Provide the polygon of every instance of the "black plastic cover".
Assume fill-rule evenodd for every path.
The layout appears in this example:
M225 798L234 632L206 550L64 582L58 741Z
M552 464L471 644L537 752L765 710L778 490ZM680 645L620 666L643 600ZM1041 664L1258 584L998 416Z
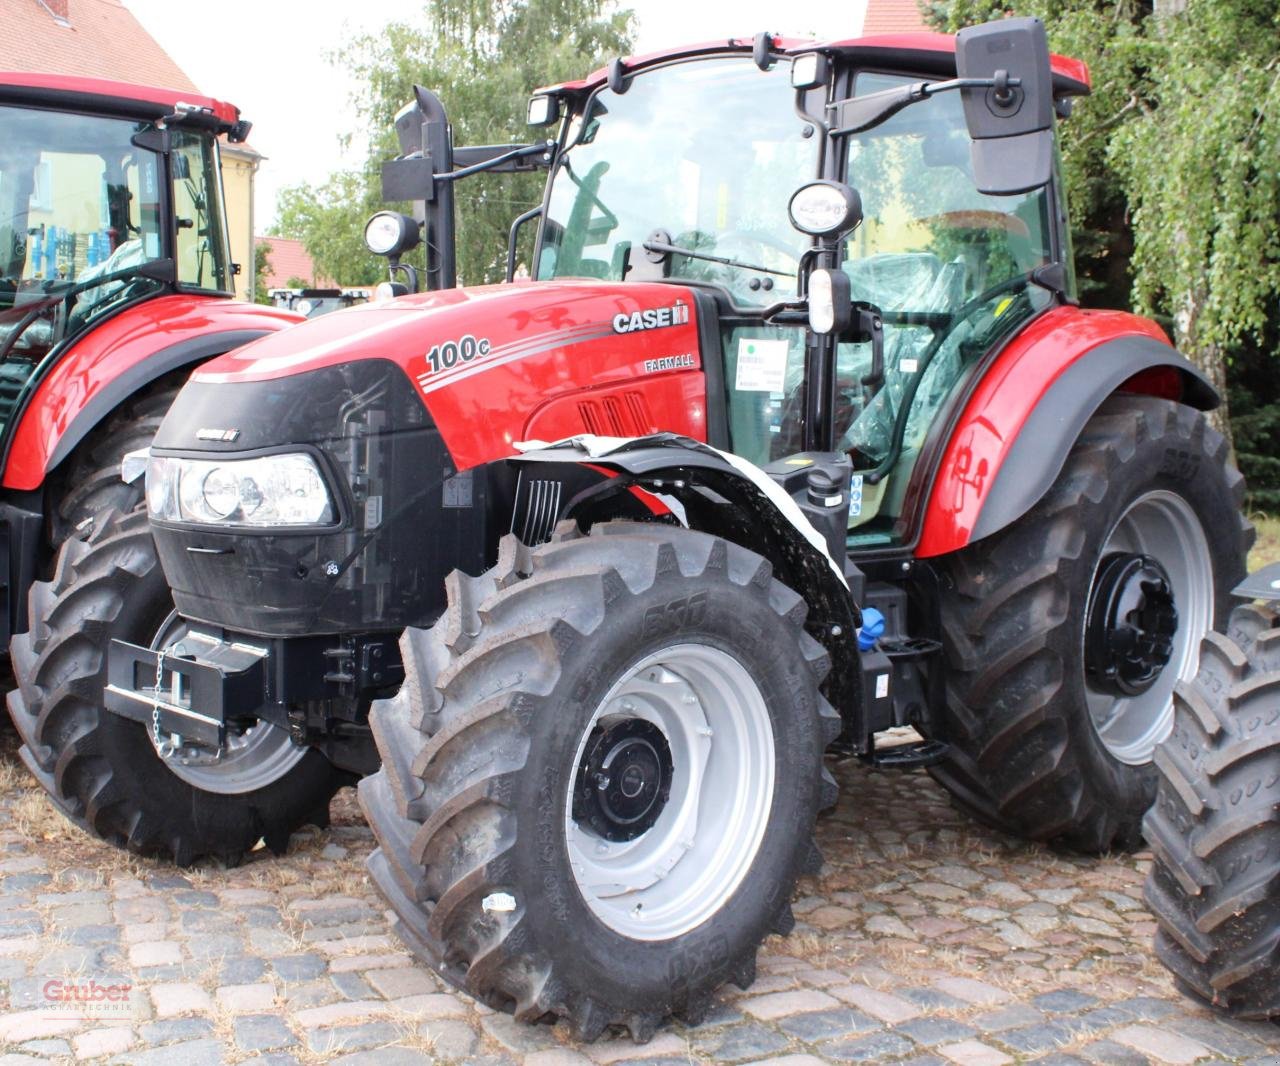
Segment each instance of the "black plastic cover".
M455 567L478 574L495 555L498 532L487 528L491 478L487 468L458 472L438 430L402 369L387 360L357 361L268 381L228 383L191 382L181 391L154 440L156 453L207 458L214 454L235 458L285 451L308 451L316 460L335 500L340 520L330 527L287 531L156 522L153 527L159 556L180 613L191 619L262 636L339 633L429 625L444 607L444 578Z

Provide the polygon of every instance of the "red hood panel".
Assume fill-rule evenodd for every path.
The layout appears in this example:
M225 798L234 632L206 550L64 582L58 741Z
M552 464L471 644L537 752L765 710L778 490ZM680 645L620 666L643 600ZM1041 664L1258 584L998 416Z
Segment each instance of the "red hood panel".
M333 313L255 342L201 366L192 379L220 383L265 380L367 358L392 360L415 382L456 463L461 469L510 454L532 421L547 428L562 422L535 419L539 410L573 392L605 389L658 376L681 375L699 392L699 402L686 406L692 395L650 413L657 427L703 436L705 431L696 312L691 291L684 287L658 283L606 284L590 280L507 284L428 293Z

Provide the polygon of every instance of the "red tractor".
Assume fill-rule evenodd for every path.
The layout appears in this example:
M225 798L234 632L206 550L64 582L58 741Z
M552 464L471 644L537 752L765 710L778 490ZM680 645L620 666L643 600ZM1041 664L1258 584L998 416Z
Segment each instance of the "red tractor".
M299 316L234 300L219 167L218 137L242 142L250 127L228 103L192 94L99 80L24 73L0 73L0 555L0 628L4 642L28 629L28 592L35 580L51 576L60 547L69 541L98 538L104 514L140 503L142 487L120 480L123 454L146 446L193 365L301 320ZM27 763L69 816L85 824L98 816L74 791L81 788L102 802L110 795L109 762L72 766L65 749L92 750L91 715L65 719L56 742L36 730L42 700L29 688L8 697ZM19 637L12 650L18 675L28 676L46 637L39 621L35 633ZM74 700L75 677L86 663L62 657L58 701ZM71 624L83 639L111 610L103 603ZM50 586L38 582L34 603L37 620L50 599ZM76 567L67 555L58 581L67 581ZM86 643L75 654L92 658L105 652Z
M384 194L422 199L420 216L375 215L368 243L398 261L425 228L430 292L332 314L202 366L178 397L149 451L146 516L120 516L77 559L86 574L125 554L140 563L112 626L101 750L147 776L112 809L147 826L174 856L236 858L263 836L276 844L354 774L380 845L369 867L414 952L457 986L525 1021L564 1016L584 1039L621 1024L643 1039L669 1014L697 1019L723 981L750 984L760 940L789 928L795 879L820 867L813 819L837 797L823 754L834 748L882 767L927 767L976 817L1014 833L1092 851L1137 846L1174 722L1174 687L1196 678L1201 638L1225 621L1253 534L1239 512L1243 482L1203 413L1218 402L1211 386L1150 321L1077 306L1053 124L1090 85L1083 64L1048 54L1042 25L1024 18L960 32L815 42L758 35L616 62L588 78L538 92L529 119L556 132L542 145L454 151L440 104L425 90L397 119L404 157L384 169ZM544 203L513 225L507 273L515 274L518 226L537 219L531 282L452 290L452 181L479 168L549 167ZM1166 882L1183 910L1173 923L1194 957L1182 978L1198 993L1254 1015L1274 1009L1276 963L1254 921L1219 939L1188 894L1219 876L1183 818L1158 854L1191 877ZM78 639L58 618L86 595L73 577L50 592L47 657ZM1217 804L1211 772L1193 783L1204 809ZM1275 880L1275 851L1256 865Z

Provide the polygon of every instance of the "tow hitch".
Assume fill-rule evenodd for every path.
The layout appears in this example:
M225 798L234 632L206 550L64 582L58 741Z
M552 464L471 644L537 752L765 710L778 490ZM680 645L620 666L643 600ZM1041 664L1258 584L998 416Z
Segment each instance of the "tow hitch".
M184 634L181 640L163 651L114 640L109 655L106 707L112 712L148 726L155 734L158 749L163 745L220 750L226 745L227 719L250 711L258 720L273 720L262 706L266 682L264 664L270 649L226 639L217 634L193 629ZM277 723L288 729L288 720L282 715Z

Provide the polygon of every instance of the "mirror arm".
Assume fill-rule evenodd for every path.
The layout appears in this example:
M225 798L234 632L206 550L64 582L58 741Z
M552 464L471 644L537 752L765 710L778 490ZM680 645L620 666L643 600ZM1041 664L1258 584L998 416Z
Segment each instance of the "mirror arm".
M520 215L513 222L509 231L506 272L506 281L509 283L513 281L516 267L517 247L519 230L527 222L542 215L543 207L539 205Z
M554 152L555 141L548 141L519 147L489 159L482 160L472 165L453 171L434 174L434 180L440 182L452 182L480 172L502 168L503 164L531 156L542 154L548 166Z
M930 96L940 92L974 88L995 88L998 94L1007 95L1010 89L1020 87L1022 83L1020 78L1009 77L1008 72L1000 69L993 78L956 78L941 82L923 83L924 96Z
M1022 83L1020 78L1009 77L1008 72L1000 69L992 78L955 78L938 82L923 81L911 84L901 96L890 105L861 122L831 130L829 136L834 137L846 136L862 132L875 127L910 105L942 92L966 89L994 89L997 94L997 102L1004 105L1012 98L1012 89L1019 87ZM878 94L867 97L851 97L835 101L828 105L828 110L837 110L844 105L864 102Z

